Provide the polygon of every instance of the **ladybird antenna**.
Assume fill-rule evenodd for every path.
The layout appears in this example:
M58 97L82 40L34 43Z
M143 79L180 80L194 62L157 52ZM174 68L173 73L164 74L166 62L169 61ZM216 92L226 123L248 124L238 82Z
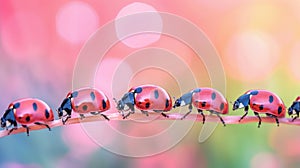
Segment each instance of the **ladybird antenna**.
M61 117L63 116L59 116L59 110L57 109L55 109L58 115L59 119L63 118Z
M113 98L113 100L114 100L117 105L118 103L118 102L116 98Z

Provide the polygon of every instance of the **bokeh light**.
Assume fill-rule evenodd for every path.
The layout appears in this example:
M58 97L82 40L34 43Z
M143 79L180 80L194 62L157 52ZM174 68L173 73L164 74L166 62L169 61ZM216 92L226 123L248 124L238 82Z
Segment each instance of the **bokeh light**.
M118 21L118 18L125 17L129 15L140 13L149 12L157 12L157 10L150 5L144 3L136 2L131 4L130 4L121 9L116 18L116 32L118 37L123 43L129 47L134 48L138 48L143 47L155 42L155 41L159 40L160 36L160 34L159 34L162 30L163 25L162 20L159 14L158 13L150 18L145 18L146 22L142 20L133 20L128 23L120 23L120 21ZM144 31L144 33L134 35L130 36L132 34L128 34L128 29L130 32L130 27L135 27L137 26L138 27L137 32L142 32ZM150 33L145 33L145 32L149 32L150 30ZM126 38L124 38L128 36L130 37ZM152 32L157 32L155 33L151 33ZM126 24L125 26L123 25Z
M229 41L226 55L228 67L230 74L237 79L242 80L247 82L258 81L266 78L271 75L279 60L278 46L275 40L273 40L271 36L261 32L243 32L239 33L236 33Z
M69 2L63 5L58 12L56 18L56 27L59 34L62 37L66 40L70 42L75 44L82 43L98 28L99 24L99 18L96 12L93 8L92 6L87 3L79 1L72 1L74 2Z
M252 159L251 162L251 168L263 167L266 168L279 168L281 167L280 160L275 156L273 155L275 154L269 153L260 153L256 154Z

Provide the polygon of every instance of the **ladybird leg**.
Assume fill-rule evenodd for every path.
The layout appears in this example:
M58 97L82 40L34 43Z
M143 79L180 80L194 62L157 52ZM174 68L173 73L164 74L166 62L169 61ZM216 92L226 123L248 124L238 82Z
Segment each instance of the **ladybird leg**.
M261 118L257 112L254 112L255 116L257 116L259 120L258 127L259 128L260 128L261 122Z
M13 127L15 128L10 129L8 133L9 136L14 130L17 130L17 127Z
M89 112L93 115L97 115L101 113L100 112Z
M51 127L50 129L49 125L43 123L37 122L33 123L37 125L42 125L48 128L49 130L50 131L51 131Z
M22 128L23 126L26 130L27 136L29 136L29 127L26 125L22 125Z
M148 112L143 110L140 111L147 116L149 116Z
M296 116L292 118L292 122L294 122L294 120L295 120L299 117L297 116Z
M89 112L93 115L98 115L99 114L104 117L105 119L109 121L110 120L106 115L102 114L100 114L102 112L100 112L96 111L98 112Z
M129 106L130 111L125 115L123 111L122 112L123 119L126 119L130 114L134 114L135 112L134 105L132 104L127 104L128 108Z
M225 128L226 125L222 117L218 114L217 115L224 126Z
M65 125L65 124L70 117L71 119L71 116L69 114L64 121L63 117L62 120L63 125Z
M224 126L225 128L226 125L224 120L223 119L220 115L221 114L215 111L211 110L210 112L213 114L216 114L217 115Z
M124 110L120 110L119 112L122 116L123 118L125 115Z
M104 114L99 114L107 120L110 121L110 119Z
M134 114L134 111L132 111L128 112L124 117L123 115L123 119L125 119L131 115L129 114Z
M278 127L279 125L279 121L277 116L270 114L266 113L266 115L272 118L274 118L277 124Z
M152 110L157 113L161 113L161 115L167 118L169 118L169 116L167 114L163 113L165 111L161 110Z
M279 121L277 117L276 116L274 117L278 127L279 127Z
M198 108L198 113L202 115L202 119L203 125L205 122L205 116L203 112L203 110L199 109Z
M300 111L296 111L296 115L297 116L293 117L292 122L296 119L299 118L299 113Z
M123 113L122 117L123 115L123 119L125 119L131 115L129 114L134 114L135 112L133 105L131 109L130 107L131 111L129 111L125 116Z
M80 116L81 121L84 117L85 118L84 114L79 114Z
M162 112L161 111L161 115L167 118L168 118L170 117L166 114Z
M18 127L17 128L17 123L18 122L14 121L13 124L14 127L13 128L9 130L8 135L10 135L12 131L16 130ZM8 130L8 127L6 127L6 130Z
M182 120L188 115L192 112L192 104L189 104L188 110L189 108L189 111L180 119Z
M247 116L248 112L249 106L245 106L245 112L243 116L239 119L239 121L240 123L242 119Z

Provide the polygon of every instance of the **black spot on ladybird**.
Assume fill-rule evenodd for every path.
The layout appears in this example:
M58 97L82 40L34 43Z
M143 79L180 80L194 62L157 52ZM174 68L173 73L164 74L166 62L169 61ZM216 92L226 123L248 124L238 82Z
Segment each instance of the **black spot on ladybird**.
M192 92L197 93L201 92L201 89L199 88L195 88L197 89L193 89L195 90Z
M138 104L142 104L142 102L138 102Z
M252 95L256 95L260 92L256 91L258 90L254 90L249 93Z
M37 111L37 107L38 108L36 103L35 102L31 105L33 106L33 110L36 111Z
M220 108L221 112L224 108L224 103L221 103Z
M148 101L145 105L146 108L149 108L150 107L150 103Z
M212 100L215 100L216 96L216 93L214 91L211 96Z
M24 119L28 122L30 121L30 116L28 116Z
M280 105L278 108L278 113L279 115L282 111L282 107Z
M50 114L48 110L46 108L45 111L45 116L47 120L50 116Z
M169 100L167 98L166 101L165 108L168 108L170 104L169 105Z
M140 87L137 88L133 91L136 93L141 93L143 89Z
M12 106L16 109L20 107L20 103L18 102L16 103Z
M263 104L262 106L261 104L259 107L259 110L263 110L264 108Z
M78 96L78 91L74 91L72 94L73 99L74 98Z
M203 107L207 106L206 105L206 102L202 102L201 105Z
M157 89L156 91L155 89L154 94L155 99L158 99L159 95L159 93Z
M269 102L272 103L274 99L272 95L270 95L269 98Z
M103 98L102 102L102 106L104 110L107 106L106 102Z
M92 100L93 101L94 101L96 97L95 98L95 93L92 91L90 94L90 96Z
M83 105L82 108L85 112L88 108L88 106L87 105Z

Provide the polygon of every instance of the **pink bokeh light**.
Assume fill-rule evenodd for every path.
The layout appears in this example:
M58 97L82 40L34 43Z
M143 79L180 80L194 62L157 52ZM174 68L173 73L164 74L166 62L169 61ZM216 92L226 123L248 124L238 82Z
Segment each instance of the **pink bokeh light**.
M153 7L145 3L135 2L133 3L128 5L122 8L119 12L116 18L116 32L118 37L123 43L129 47L134 48L139 48L144 47L159 40L160 38L160 34L156 34L161 32L163 24L160 16L159 13L158 13L149 20L153 26L152 28L151 26L151 31L154 31L158 33L145 33L134 35L124 39L125 36L131 35L126 33L128 28L128 27L133 26L139 25L142 23L136 23L133 19L132 24L134 25L128 25L125 27L119 23L118 19L129 15L146 12L157 12L157 10ZM144 30L142 26L141 25L141 29L139 29L139 31L143 31Z
M89 36L91 36L94 31L99 27L99 17L95 10L94 10L92 6L87 3L79 1L72 1L74 2L69 2L65 4L59 10L56 16L56 28L59 35L64 39L71 43L76 44L80 44L87 40Z
M280 159L278 157L271 153L259 153L255 155L251 160L251 168L263 167L264 168L278 168L282 167L280 161Z
M260 32L246 31L247 32L236 33L231 39L228 44L226 55L226 61L228 65L227 67L230 71L229 70L229 74L237 79L249 82L259 81L268 77L269 77L278 63L279 59L279 55L278 50L279 47L276 42L272 37L265 33Z

